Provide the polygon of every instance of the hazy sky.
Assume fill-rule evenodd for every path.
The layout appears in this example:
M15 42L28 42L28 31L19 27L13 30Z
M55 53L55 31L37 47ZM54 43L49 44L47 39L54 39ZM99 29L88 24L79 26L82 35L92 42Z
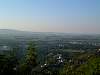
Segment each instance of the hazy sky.
M73 33L71 32L78 33L100 33L100 0L0 0L0 29L12 29L23 30L39 32L68 32Z

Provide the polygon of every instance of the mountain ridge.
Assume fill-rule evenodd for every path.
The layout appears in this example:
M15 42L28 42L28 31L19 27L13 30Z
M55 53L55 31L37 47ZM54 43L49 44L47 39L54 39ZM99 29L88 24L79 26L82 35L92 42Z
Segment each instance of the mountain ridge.
M85 33L73 33L61 32L37 32L29 31L25 31L13 29L0 29L0 34L5 33L12 33L10 34L15 33L21 33L34 34L46 33L47 34L60 34L73 35L100 35L100 34L90 33L91 34Z

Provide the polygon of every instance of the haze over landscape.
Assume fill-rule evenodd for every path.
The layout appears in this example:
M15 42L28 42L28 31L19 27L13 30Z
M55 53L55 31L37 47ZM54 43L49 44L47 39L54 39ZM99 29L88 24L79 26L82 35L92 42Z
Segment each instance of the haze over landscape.
M0 29L12 29L28 31L39 32L59 32L76 33L100 33L100 0L0 0Z
M0 75L100 75L100 0L0 0Z

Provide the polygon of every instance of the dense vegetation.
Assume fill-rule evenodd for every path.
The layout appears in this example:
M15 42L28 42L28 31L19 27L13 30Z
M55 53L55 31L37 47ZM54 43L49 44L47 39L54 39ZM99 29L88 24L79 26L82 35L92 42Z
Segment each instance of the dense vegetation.
M6 74L15 75L100 75L100 52L99 50L93 53L88 52L80 53L75 53L70 59L66 59L62 62L58 60L62 60L61 59L57 60L53 54L49 54L45 60L45 64L43 65L40 64L37 60L38 60L37 55L36 47L31 43L27 49L26 54L25 54L23 59L19 60L19 58L17 58L17 52L14 50L8 51L8 53L4 55L1 54L0 57L0 75L8 75Z
M0 32L0 75L39 75L100 75L100 35L76 35L61 33L35 33L16 31L12 31L6 30L8 31L3 30L1 31ZM35 43L36 44L30 43L28 42L30 41L34 41Z

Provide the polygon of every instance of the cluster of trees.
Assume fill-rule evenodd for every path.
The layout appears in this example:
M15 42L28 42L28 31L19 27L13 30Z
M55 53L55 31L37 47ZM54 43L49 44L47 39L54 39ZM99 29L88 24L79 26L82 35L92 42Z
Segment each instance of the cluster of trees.
M77 56L76 57L80 57L81 60L86 59L86 63L76 64L71 63L73 62L69 62L65 61L61 67L57 67L59 66L54 63L57 63L52 60L53 59L52 56L53 58L52 53L50 57L52 58L46 60L46 62L49 62L49 64L45 64L45 65L41 67L41 66L37 61L37 53L35 45L32 43L30 43L29 47L28 47L25 55L23 60L19 60L19 58L17 56L17 51L15 50L8 51L10 52L7 54L0 54L0 75L9 75L7 74L14 75L100 75L100 55L94 54L89 56L88 52L87 55L80 54ZM75 62L79 59L77 58L74 60L73 61ZM75 57L71 58L74 59Z
M36 62L37 54L36 53L34 44L31 43L28 48L24 58L23 61L19 60L18 56L17 58L17 54L16 50L7 51L9 52L6 54L0 54L0 75L9 75L7 74L14 75L31 75L31 72L33 68L37 66L37 60Z
M63 69L61 70L60 75L100 75L100 55L96 55L94 54L90 56L88 55L88 57L85 56L85 58L82 59L82 60L87 59L87 61L84 64L73 64L71 65L69 63L67 63L64 65ZM80 55L80 58L82 55ZM76 59L75 61L77 61ZM89 58L88 58L89 57Z

